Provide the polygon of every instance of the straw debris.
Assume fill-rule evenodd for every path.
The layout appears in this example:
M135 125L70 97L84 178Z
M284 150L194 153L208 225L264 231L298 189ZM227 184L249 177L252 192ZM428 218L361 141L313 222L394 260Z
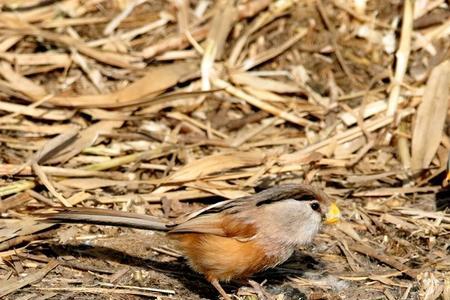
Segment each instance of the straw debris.
M176 219L215 201L240 197L278 183L306 182L319 186L336 199L345 220L334 227L325 227L311 246L302 249L284 265L255 277L248 287L226 286L227 291L243 298L272 295L278 299L450 299L450 189L444 189L449 150L450 14L448 1L239 0L153 1L140 0L88 1L71 0L49 1L0 1L0 297L7 299L52 299L94 297L98 299L195 299L216 297L214 291L179 258L180 254L158 233L94 226L56 226L37 223L28 215L49 210L53 206L86 206L129 211Z

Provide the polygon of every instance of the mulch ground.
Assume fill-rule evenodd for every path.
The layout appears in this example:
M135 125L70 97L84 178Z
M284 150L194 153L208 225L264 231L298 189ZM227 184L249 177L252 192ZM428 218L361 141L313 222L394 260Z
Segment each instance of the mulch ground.
M253 277L273 299L450 299L450 200L445 185L450 142L448 125L450 73L450 11L448 1L347 1L331 0L291 1L246 0L235 1L55 0L0 1L0 299L218 299L216 291L198 274L191 271L175 247L160 233L138 230L85 225L60 226L37 223L30 214L49 211L52 206L78 206L107 208L174 218L220 200L236 198L284 182L307 182L320 187L337 200L344 219L334 226L326 226L310 246L298 250L288 263ZM240 299L257 299L260 286L233 282L224 285L227 291Z

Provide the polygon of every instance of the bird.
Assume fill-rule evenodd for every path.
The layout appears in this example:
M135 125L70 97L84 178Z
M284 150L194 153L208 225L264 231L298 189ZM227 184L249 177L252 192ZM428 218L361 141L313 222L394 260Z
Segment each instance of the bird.
M203 274L225 300L232 300L219 283L245 279L253 274L276 266L286 261L298 247L311 243L314 237L319 231L322 223L332 224L339 221L341 213L335 202L321 189L308 184L281 184L248 196L222 201L211 205L187 215L174 223L149 215L98 208L58 208L50 213L39 213L39 219L45 222L107 225L164 231L170 239L175 240L193 270Z

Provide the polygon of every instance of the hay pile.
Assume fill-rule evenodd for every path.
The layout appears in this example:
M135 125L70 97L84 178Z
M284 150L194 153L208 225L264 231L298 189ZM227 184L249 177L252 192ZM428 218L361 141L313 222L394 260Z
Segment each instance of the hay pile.
M239 197L281 182L308 182L320 186L337 199L346 220L323 231L312 244L286 264L255 279L279 299L450 299L450 214L435 209L435 194L440 188L450 146L447 122L450 78L450 11L448 2L438 1L326 1L264 0L232 1L60 0L2 1L0 16L0 226L0 297L7 299L132 299L136 298L183 299L216 298L216 293L196 274L190 271L173 247L160 235L141 231L90 226L54 226L39 224L27 217L31 212L44 211L53 206L79 206L108 208L171 217L179 216L219 199ZM225 287L229 292L254 298L258 290L231 285Z

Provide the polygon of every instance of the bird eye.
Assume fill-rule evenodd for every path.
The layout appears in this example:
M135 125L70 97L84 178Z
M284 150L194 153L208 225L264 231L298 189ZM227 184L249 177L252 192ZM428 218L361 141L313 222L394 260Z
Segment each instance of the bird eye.
M314 211L318 211L320 208L320 207L319 203L315 202L314 202L312 203L311 203L310 207L311 205L311 207Z

